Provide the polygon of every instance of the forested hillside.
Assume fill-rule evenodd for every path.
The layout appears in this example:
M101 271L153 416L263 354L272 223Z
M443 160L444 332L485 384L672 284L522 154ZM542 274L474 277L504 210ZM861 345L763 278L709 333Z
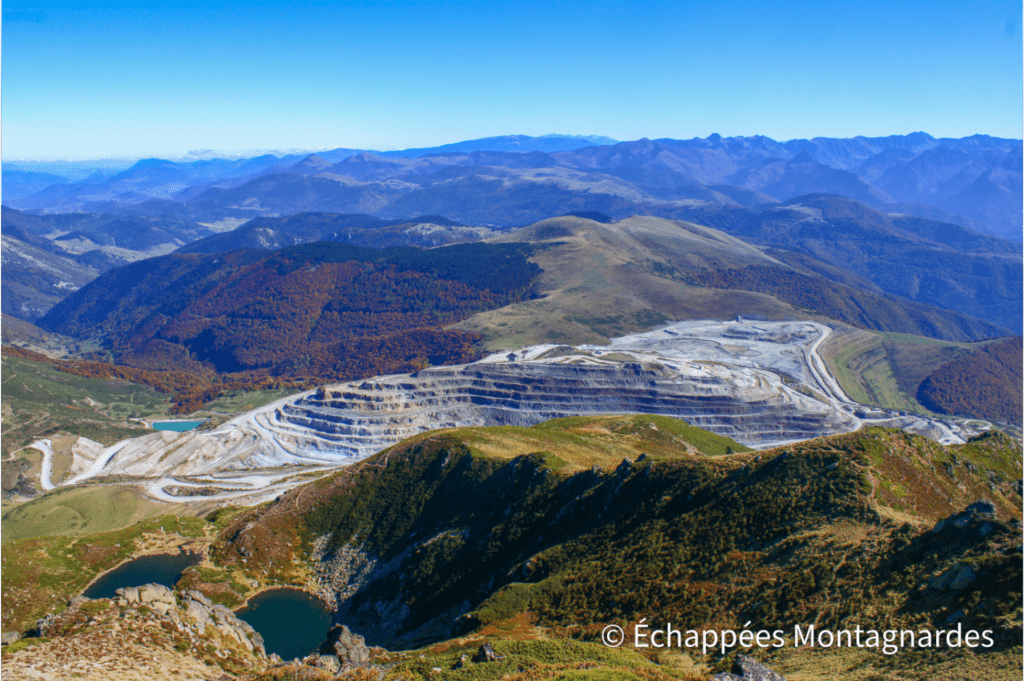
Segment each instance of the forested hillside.
M270 253L239 251L221 255L175 254L112 270L61 303L41 323L46 327L77 338L94 338L105 342L108 360L147 371L187 371L219 384L210 374L239 374L238 381L258 381L261 377L314 378L322 382L417 369L427 364L466 361L474 357L469 345L478 338L476 334L439 328L478 313L531 297L539 268L526 260L533 247L519 244L465 244L430 250L403 248L379 250L319 241Z
M1022 337L1005 339L989 345L977 352L955 359L939 368L922 383L918 392L918 398L922 404L935 411L944 414L996 419L1020 425L1024 408L1021 398L1022 368L1024 361L1022 354Z

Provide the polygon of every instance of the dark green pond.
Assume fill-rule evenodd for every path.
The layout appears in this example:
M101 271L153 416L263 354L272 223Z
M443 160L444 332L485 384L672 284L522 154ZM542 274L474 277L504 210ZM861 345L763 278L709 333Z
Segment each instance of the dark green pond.
M173 587L187 567L199 564L201 557L195 554L179 554L175 555L156 555L139 557L103 575L81 594L89 598L114 598L116 590L125 587L135 587L152 583Z
M320 643L325 641L332 622L332 614L320 600L297 589L281 588L264 592L250 599L246 606L234 612L239 618L249 623L263 638L267 654L276 653L286 660L303 657L316 650Z

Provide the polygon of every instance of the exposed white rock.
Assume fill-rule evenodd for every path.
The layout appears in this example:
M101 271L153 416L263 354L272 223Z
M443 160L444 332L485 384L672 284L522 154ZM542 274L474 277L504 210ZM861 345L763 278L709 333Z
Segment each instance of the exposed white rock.
M88 450L72 469L80 472L65 485L108 474L146 480L148 494L168 502L231 497L241 503L263 501L309 479L308 474L334 469L373 454L411 435L437 428L500 425L531 425L556 417L590 414L645 413L673 416L758 449L799 440L855 430L865 423L905 428L945 443L963 442L966 430L949 422L867 408L851 401L828 371L816 350L832 330L814 322L681 321L659 330L615 339L607 346L537 346L496 354L472 364L429 368L412 374L392 375L334 385L285 398L235 418L212 431L162 432L121 442L98 453Z

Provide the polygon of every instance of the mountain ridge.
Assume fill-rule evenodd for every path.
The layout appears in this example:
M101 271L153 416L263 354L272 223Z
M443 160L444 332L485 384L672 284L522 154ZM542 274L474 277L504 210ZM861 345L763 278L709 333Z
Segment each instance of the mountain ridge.
M174 182L156 183L146 162L98 182L58 184L35 195L14 200L13 207L47 210L124 209L154 198L185 198L189 203L206 188L229 189L252 182L263 175L302 174L377 183L406 179L410 175L427 177L447 166L578 169L631 182L647 194L647 203L688 200L697 189L723 184L747 191L760 191L779 201L812 192L837 192L880 208L899 203L904 211L926 203L925 211L942 210L963 225L979 223L1003 237L1020 239L1020 141L981 136L959 139L938 139L916 133L882 138L818 138L780 143L765 137L725 138L716 135L692 140L645 139L560 150L544 149L536 137L526 151L509 151L485 139L428 149L381 153L344 149L279 160L199 161L178 165ZM420 206L396 218L418 213L442 213L466 222L469 216ZM728 204L727 194L703 194L701 199ZM376 212L379 206L368 211L338 206L337 212ZM389 194L382 185L372 189L379 199ZM191 210L212 210L213 206L199 202ZM221 213L242 200L217 208ZM257 215L276 212L264 206ZM358 173L353 159L363 160Z

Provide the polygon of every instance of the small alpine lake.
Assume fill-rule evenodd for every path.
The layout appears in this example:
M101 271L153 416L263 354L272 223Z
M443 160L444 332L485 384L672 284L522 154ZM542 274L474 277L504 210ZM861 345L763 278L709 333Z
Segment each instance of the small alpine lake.
M185 569L201 562L202 557L197 554L182 553L174 555L154 555L137 557L102 575L81 594L88 598L115 598L116 589L141 586L145 584L155 583L173 588Z
M195 429L205 421L154 421L152 424L152 428L156 430L182 432Z
M238 617L252 626L263 638L267 654L277 653L285 660L303 657L316 650L319 645L327 639L327 635L332 623L332 614L321 600L298 589L286 588L276 588L261 593L248 600L246 606L234 612Z

